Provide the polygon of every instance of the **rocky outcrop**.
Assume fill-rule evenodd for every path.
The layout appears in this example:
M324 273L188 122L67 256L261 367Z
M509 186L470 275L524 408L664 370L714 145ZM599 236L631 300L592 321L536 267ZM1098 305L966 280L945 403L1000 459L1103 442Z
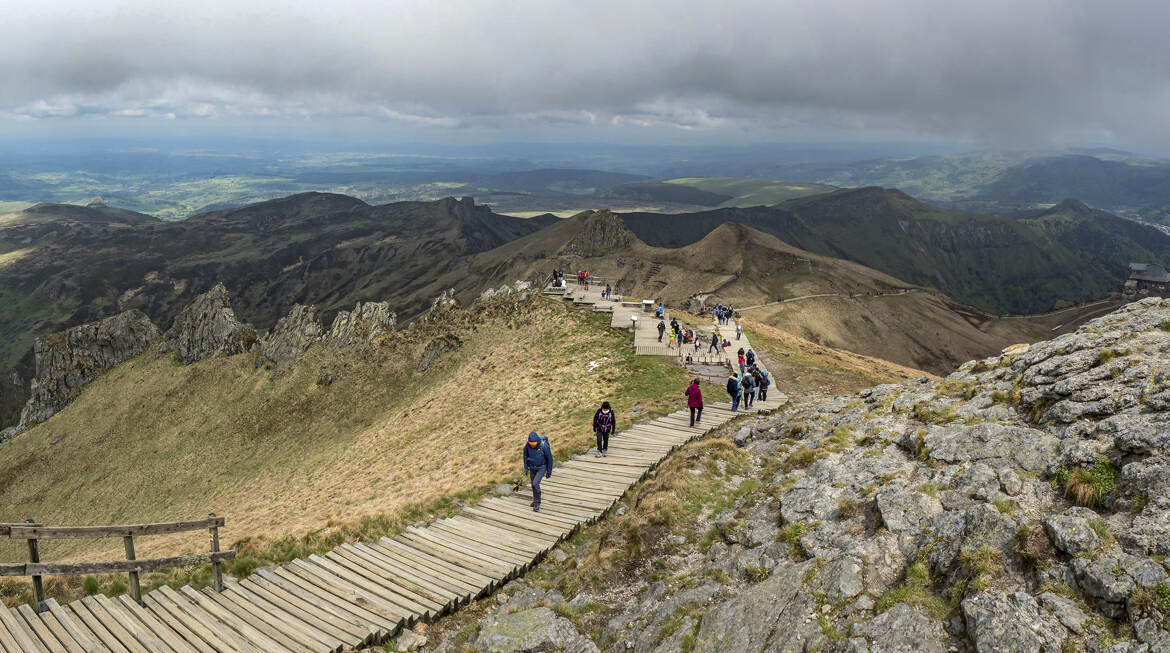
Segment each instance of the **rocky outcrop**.
M392 332L396 328L397 318L387 302L359 302L352 311L340 311L335 317L328 336L331 342L338 346L346 346L362 343L368 343L378 336Z
M606 616L588 623L600 648L633 653L661 651L1065 651L1170 652L1170 309L1170 301L1148 298L1090 322L1076 332L964 365L946 378L885 385L737 425L728 436L752 467L720 463L693 450L694 464L655 478L661 489L634 495L614 511L645 510L643 517L583 534L569 552L544 563L536 581L556 590L514 589L500 610L542 603L565 615L600 601ZM633 544L604 548L625 530L649 530L636 541L646 557L599 569L607 556L628 556ZM713 496L693 518L684 516L696 487ZM664 534L655 505L684 526ZM610 586L575 589L608 572Z
M117 364L141 353L158 337L159 331L144 313L136 309L106 319L72 328L64 332L38 338L35 343L36 375L31 384L31 397L23 409L18 431L46 420L71 402L80 392L82 387L103 372Z
M602 210L580 217L583 221L581 232L557 252L562 256L578 256L584 258L606 256L612 254L636 241L636 237L619 217L607 210Z
M288 315L280 319L259 341L260 353L278 364L285 364L298 360L314 342L320 340L324 332L323 324L319 315L314 307L296 304Z
M257 341L257 335L254 329L238 321L231 307L226 289L221 282L207 292L198 296L180 312L165 335L166 342L178 361L188 364L216 356L243 353L251 350Z

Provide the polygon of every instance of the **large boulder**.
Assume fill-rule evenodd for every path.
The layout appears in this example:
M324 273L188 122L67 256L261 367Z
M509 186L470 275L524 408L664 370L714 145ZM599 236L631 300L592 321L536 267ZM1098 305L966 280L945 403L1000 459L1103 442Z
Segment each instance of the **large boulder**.
M280 319L259 341L260 352L275 363L284 364L298 360L314 342L320 340L324 332L321 318L314 307L296 304L287 316Z
M961 605L968 633L978 653L1031 653L1037 651L1060 651L1069 633L1057 618L1042 608L1033 596L1024 592L1017 592L1012 594L996 593L980 593L965 599Z
M592 653L598 651L596 646L580 634L568 620L558 616L550 609L544 606L507 614L497 613L484 620L475 644L476 650L488 653L551 653L558 650L567 653Z
M898 653L906 651L916 651L922 653L943 653L949 650L947 643L947 636L941 623L933 620L921 611L913 608L904 603L898 603L872 620L855 624L851 634L857 637L863 637L871 643L867 650L871 653Z
M47 419L70 403L80 393L82 386L113 366L142 352L159 336L159 331L145 314L137 310L131 310L112 317L75 327L63 332L38 338L34 348L37 373L31 383L31 397L23 409L19 429L24 429Z
M172 326L165 334L166 341L178 361L188 364L216 356L243 353L251 350L257 340L256 331L249 326L238 321L231 307L226 289L221 282L207 292L198 296L179 313Z
M392 332L396 328L397 316L390 308L388 302L358 302L353 311L340 311L335 317L328 336L333 345L346 346L373 341L377 337Z

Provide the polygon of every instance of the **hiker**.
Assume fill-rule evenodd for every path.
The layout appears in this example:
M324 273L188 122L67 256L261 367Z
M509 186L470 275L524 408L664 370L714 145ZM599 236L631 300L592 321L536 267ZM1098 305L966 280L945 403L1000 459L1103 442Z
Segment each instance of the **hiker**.
M748 349L746 355L746 362L749 367L755 365L755 355L753 349Z
M597 447L596 457L602 457L607 456L609 437L616 431L616 417L608 401L602 403L601 407L596 411L593 421L593 429L596 435Z
M751 408L756 396L756 382L753 374L749 372L743 374L741 384L743 391L743 402L744 408Z
M713 333L711 337L710 347L708 353L719 353L718 347L719 345L719 338L717 333Z
M659 317L660 319L664 319L664 307L660 301L655 312L656 317Z
M668 345L669 348L673 349L675 346L677 336L677 332L675 330L671 330L669 334Z
M690 413L690 426L695 426L695 424L701 422L701 416L703 408L703 402L699 379L695 378L685 392Z
M680 330L680 326L676 318L672 318L670 325L672 330L677 334Z
M661 343L666 327L664 320L660 320L657 326L658 334L658 342Z
M698 356L697 355L701 347L700 341L696 333L693 341L694 355Z
M771 383L770 377L766 371L762 369L758 369L759 378L758 379L758 399L761 401L767 401L767 391Z
M741 375L745 373L746 363L745 357L742 349L741 348L738 354L737 360L740 370Z
M735 412L738 408L740 400L741 386L737 375L733 371L727 382L726 390L731 398L731 411Z
M612 300L612 290L611 285L607 283L606 285L604 298L607 300Z
M742 325L737 322L736 327L736 340L738 341L742 338L743 330Z
M539 512L541 500L540 484L543 479L551 477L553 466L553 458L550 445L547 438L533 431L529 435L523 454L523 464L525 472L530 475L533 498L532 506L535 512Z

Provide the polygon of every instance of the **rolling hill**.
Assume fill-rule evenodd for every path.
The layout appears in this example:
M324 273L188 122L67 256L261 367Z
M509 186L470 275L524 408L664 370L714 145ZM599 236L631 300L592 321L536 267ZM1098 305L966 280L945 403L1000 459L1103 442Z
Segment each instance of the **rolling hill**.
M663 202L704 207L746 207L772 205L803 196L825 193L836 189L832 186L794 182L780 179L754 178L682 177L667 179L630 182L614 186L596 193L597 198L631 200L646 202Z

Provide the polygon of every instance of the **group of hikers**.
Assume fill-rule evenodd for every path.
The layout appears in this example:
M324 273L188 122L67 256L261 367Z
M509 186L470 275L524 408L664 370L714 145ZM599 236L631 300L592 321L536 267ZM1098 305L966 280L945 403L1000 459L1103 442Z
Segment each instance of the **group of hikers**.
M587 292L593 279L592 274L585 270L578 270L577 273L578 286L582 286ZM552 285L556 288L561 288L565 287L564 272L561 268L554 268L552 272ZM612 287L607 283L602 293L602 300L612 300Z
M734 315L734 308L730 305L717 304L712 308L712 312L718 324L727 326Z
M740 369L740 373L731 372L727 381L726 390L731 399L731 409L734 413L741 404L745 409L751 408L757 399L763 401L767 401L767 391L771 384L770 374L758 366L754 352L750 349L746 352L741 347L738 351L738 365Z
M772 379L757 363L755 351L741 347L737 352L738 374L732 371L727 381L727 392L731 399L731 412L737 412L741 405L747 410L758 400L765 401ZM523 472L530 480L533 498L531 505L534 511L540 512L542 495L540 485L543 480L551 477L554 461L548 438L534 431L529 433L522 455ZM610 437L616 432L616 414L609 402L605 400L594 414L592 426L596 439L595 457L607 457ZM699 378L694 378L684 393L690 413L690 426L700 425L704 404ZM670 323L670 343L694 343L696 353L700 347L698 335L689 328L684 329L673 317ZM716 319L722 324L727 324L732 314L732 307L718 305L714 308ZM717 352L730 346L730 342L714 333L710 341L710 352ZM664 308L660 303L655 314L661 319L657 325L660 343L667 328L664 318ZM588 272L580 271L579 284L588 285ZM563 283L563 272L554 269L553 281Z

